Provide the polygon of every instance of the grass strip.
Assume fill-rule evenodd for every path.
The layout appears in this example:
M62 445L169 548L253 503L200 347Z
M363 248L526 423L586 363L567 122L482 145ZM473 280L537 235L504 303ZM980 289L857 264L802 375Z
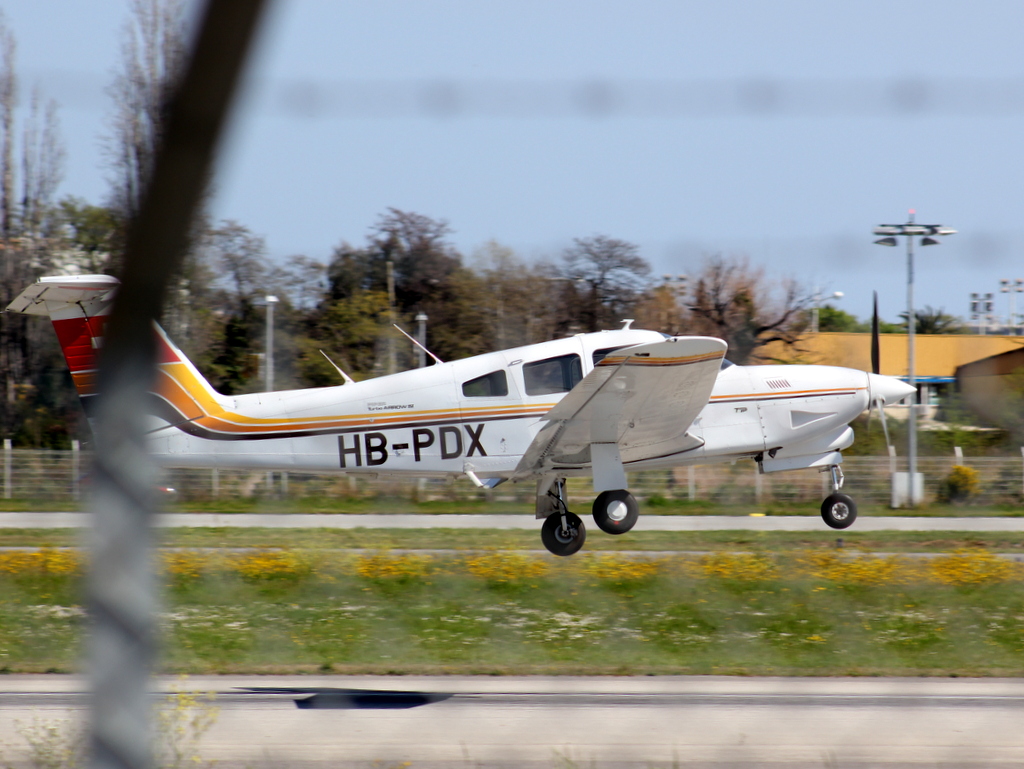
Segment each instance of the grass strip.
M754 531L635 532L613 537L594 532L587 540L585 552L754 550L767 552L834 548L840 538L845 550L869 552L941 552L967 548L983 548L997 552L1024 555L1024 532L878 532L834 531L790 532ZM284 548L302 550L332 549L403 550L541 550L538 532L522 530L450 529L291 529L206 527L165 529L158 530L159 543L164 547L183 548ZM57 529L0 529L0 547L73 547L82 544L80 531Z
M532 511L531 500L518 501L488 500L482 498L415 501L409 498L379 495L344 497L284 497L280 498L238 497L211 499L165 499L167 512L200 512L224 514L253 513L296 514L511 514L528 514ZM670 515L782 516L819 514L819 502L795 503L772 502L767 504L723 503L701 500L670 499L655 496L648 500L641 500L641 512L645 514ZM885 505L859 505L860 514L867 516L886 516L894 514L913 517L1024 517L1024 506L1008 504L988 505L956 505L936 503L911 510L894 511ZM0 512L73 511L84 509L85 501L69 501L23 500L0 500ZM589 509L592 497L570 498L572 508Z
M1015 676L1024 673L1024 566L976 549L927 560L846 556L820 550L781 553L728 553L638 561L605 553L558 560L502 551L446 558L384 552L349 555L294 551L219 554L180 552L164 555L163 671L191 673L344 672L348 673L581 674L909 675ZM75 670L84 621L80 601L80 563L62 553L10 553L0 556L0 662L7 673Z

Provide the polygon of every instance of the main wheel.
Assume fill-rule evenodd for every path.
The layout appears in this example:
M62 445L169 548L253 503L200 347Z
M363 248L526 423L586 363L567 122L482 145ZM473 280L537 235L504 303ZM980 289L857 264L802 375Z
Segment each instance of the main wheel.
M593 516L596 524L604 531L610 534L621 534L630 531L638 520L639 510L637 500L626 490L611 490L602 492L595 500L593 506Z
M853 499L845 494L833 493L824 500L821 507L821 515L825 523L833 529L847 529L857 518L857 508Z
M541 538L544 545L551 553L560 556L572 555L581 549L585 541L586 535L586 529L581 519L576 515L568 511L565 515L568 531L562 529L562 516L559 512L546 517L541 530Z

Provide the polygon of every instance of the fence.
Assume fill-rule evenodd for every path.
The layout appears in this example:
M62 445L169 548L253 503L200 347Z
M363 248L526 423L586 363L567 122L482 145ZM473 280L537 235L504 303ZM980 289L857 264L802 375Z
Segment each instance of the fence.
M370 479L344 475L198 469L167 470L164 482L181 501L239 497L342 497L382 495L426 500L486 498L532 505L533 484L506 484L485 493L465 479L451 481L384 478ZM630 474L630 490L641 499L657 496L678 499L708 500L722 504L781 504L821 500L829 491L828 474L811 470L759 475L752 461ZM5 499L62 502L76 501L88 492L91 454L85 451L15 450L3 449L3 495ZM1020 458L920 457L917 464L925 477L926 500L934 499L954 464L964 464L979 472L979 492L975 500L982 504L1019 503L1024 499L1024 465ZM890 499L890 461L888 457L848 457L843 466L846 477L844 491L865 504L888 504ZM589 480L570 479L569 496L582 500L591 497ZM897 470L906 471L906 458L897 458Z

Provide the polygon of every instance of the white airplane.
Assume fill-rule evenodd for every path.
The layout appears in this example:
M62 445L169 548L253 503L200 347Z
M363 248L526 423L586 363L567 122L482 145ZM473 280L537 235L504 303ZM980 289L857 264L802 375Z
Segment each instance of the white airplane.
M856 503L842 493L841 451L854 442L849 423L871 405L884 406L906 398L914 389L897 379L847 368L809 365L738 366L725 360L726 342L711 337L670 337L658 332L628 328L577 335L337 386L229 396L218 394L158 326L158 372L149 432L153 454L165 467L251 469L429 477L465 476L482 488L505 482L536 481L536 512L544 545L555 555L569 555L581 549L587 532L581 519L567 508L565 478L592 475L596 526L613 535L628 532L638 520L638 503L627 490L627 472L754 459L763 473L816 467L831 474L832 491L820 507L825 524L841 530L856 519ZM50 317L86 410L95 392L96 358L118 281L110 276L45 277L23 291L6 310Z

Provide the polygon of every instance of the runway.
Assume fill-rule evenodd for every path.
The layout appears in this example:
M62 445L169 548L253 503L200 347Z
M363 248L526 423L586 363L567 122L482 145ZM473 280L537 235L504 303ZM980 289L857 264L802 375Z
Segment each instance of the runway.
M538 530L541 524L530 514L513 515L449 514L251 514L165 513L157 516L157 525L164 528L187 527L238 527L347 529L362 528L384 529L465 528ZM641 515L634 531L694 531L739 530L784 531L829 531L819 516L683 516ZM849 532L899 531L1024 532L1024 517L934 517L862 516L850 527ZM86 513L59 512L0 513L0 528L32 528L45 529L82 528L89 525L90 515Z
M188 689L215 692L220 715L202 743L202 757L224 767L449 767L763 767L1017 767L1024 759L1024 679L878 679L655 677L612 678L231 676L189 678ZM14 722L80 716L86 700L81 679L58 676L7 676L0 678L0 742L17 745ZM344 690L402 691L397 698ZM9 747L4 758L19 757ZM156 682L164 691L172 682ZM308 702L320 695L321 706Z

